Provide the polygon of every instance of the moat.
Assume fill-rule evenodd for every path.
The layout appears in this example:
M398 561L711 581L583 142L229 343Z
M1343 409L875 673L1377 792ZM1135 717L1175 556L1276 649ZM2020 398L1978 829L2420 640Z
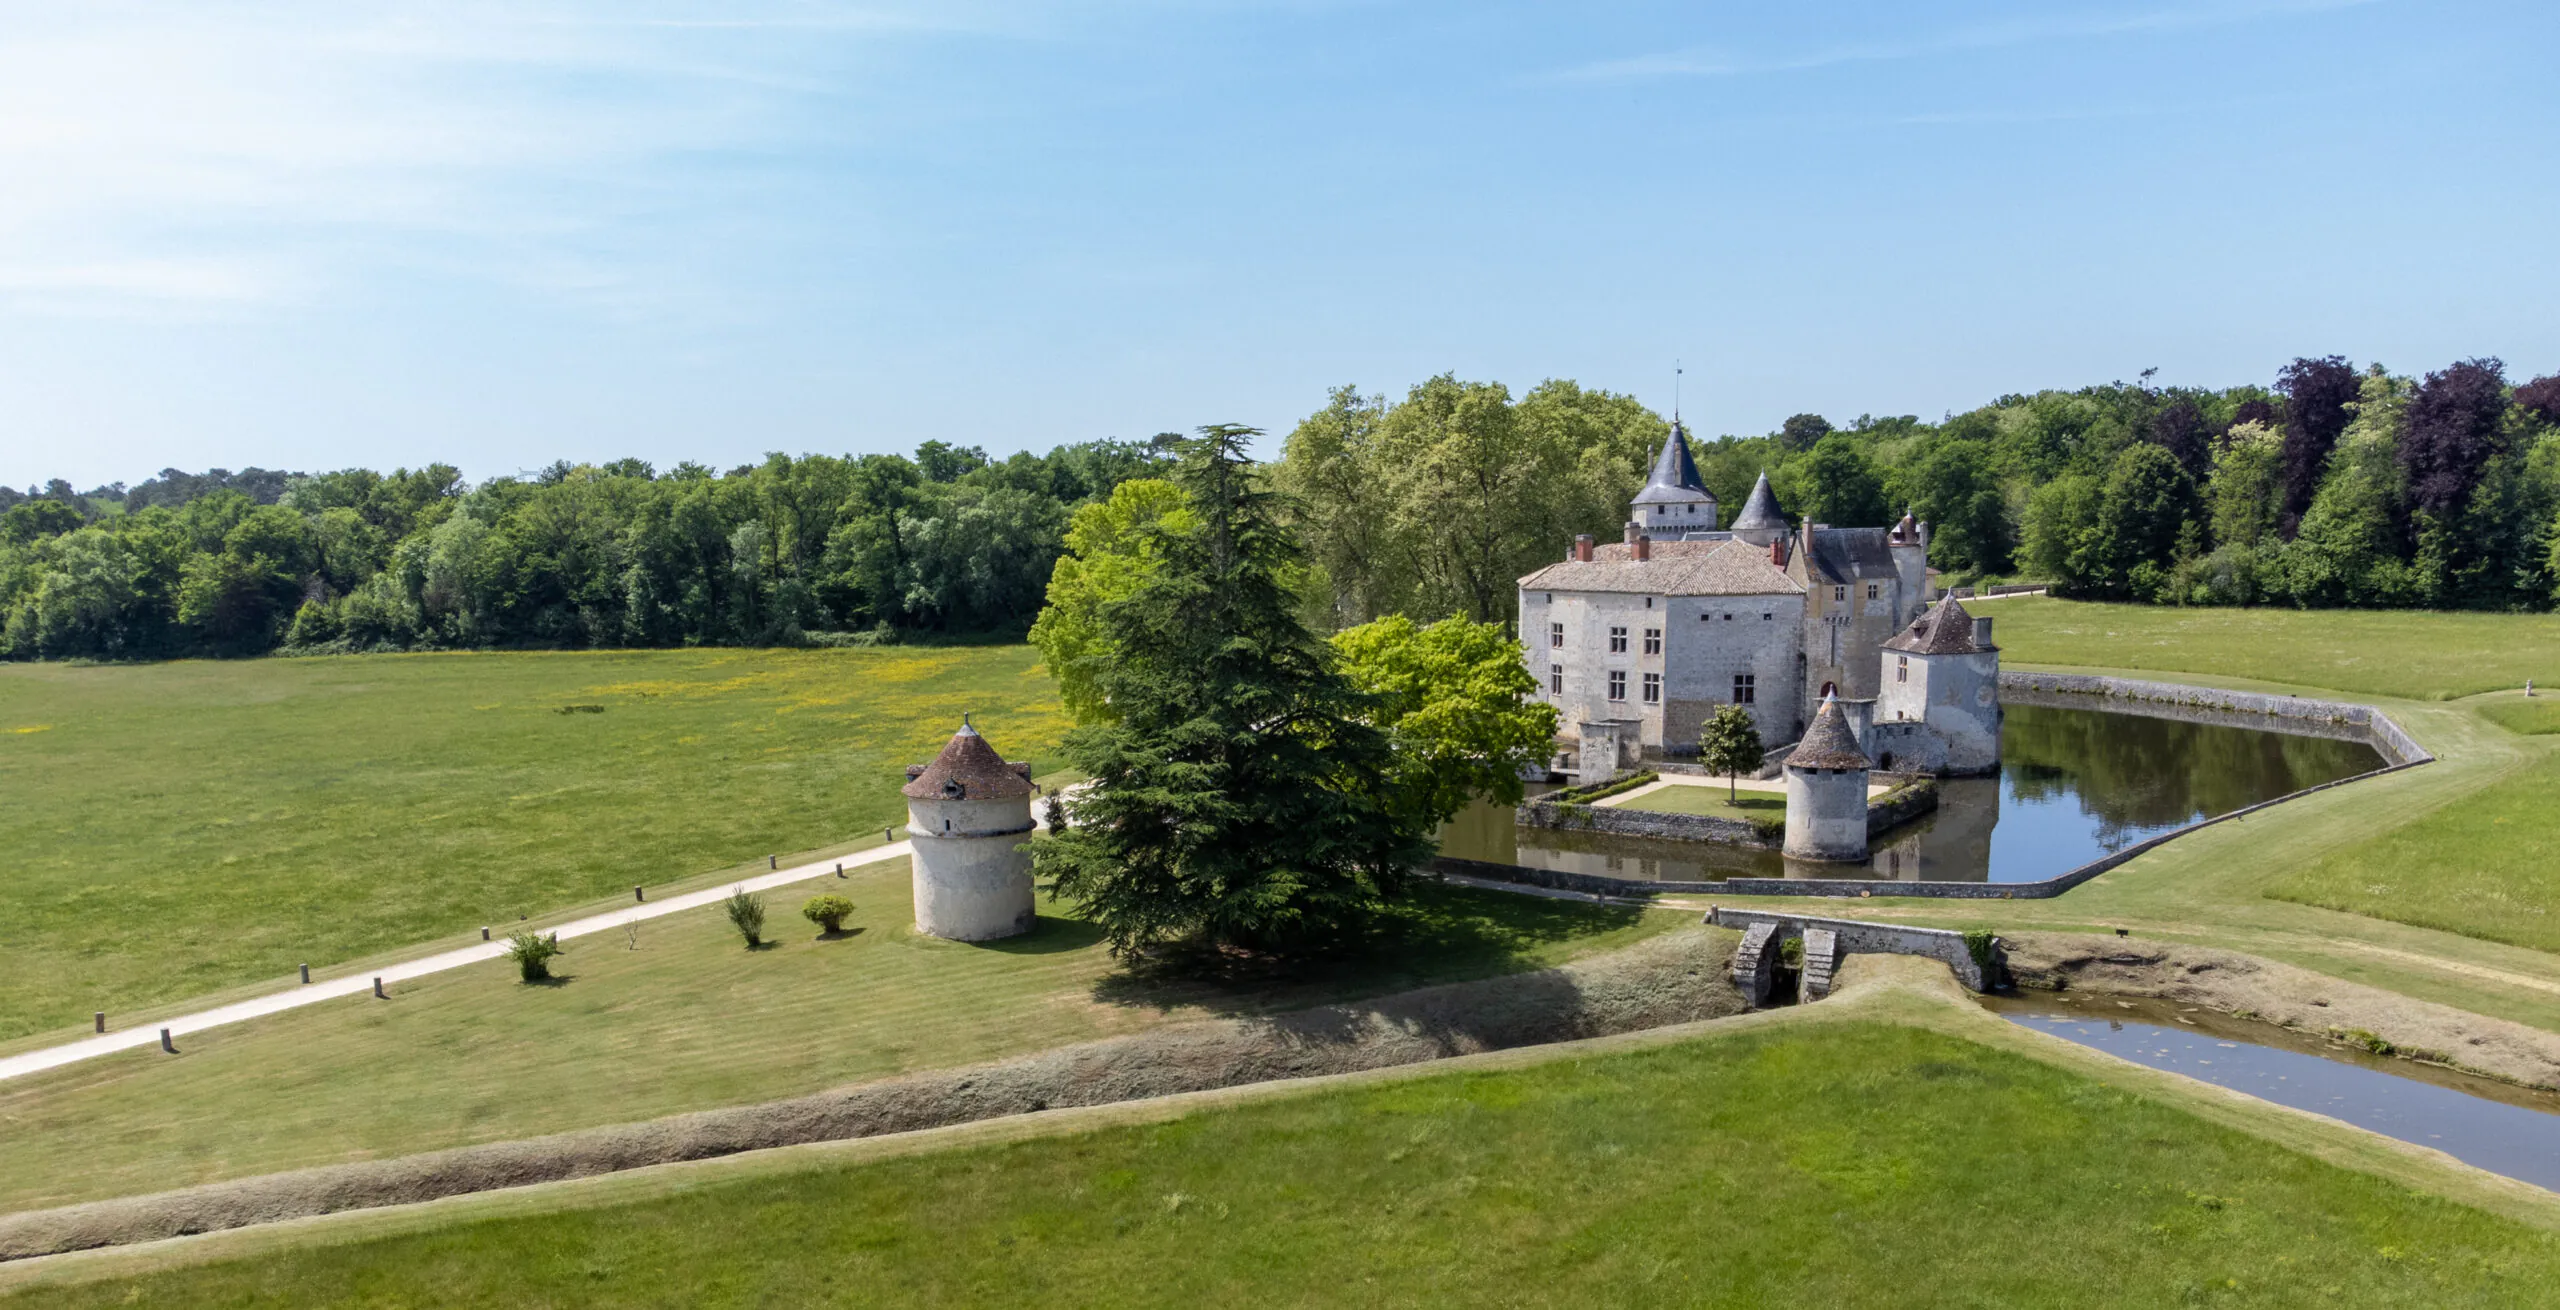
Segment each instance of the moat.
M2381 756L2364 742L2101 710L2014 704L2006 712L2001 773L1995 777L1943 780L1938 811L1877 838L1867 865L1798 862L1770 851L1519 826L1508 808L1480 805L1459 816L1442 834L1442 853L1462 858L1637 880L1703 881L1737 877L1869 878L1992 883L2040 881L2182 825L2383 767Z

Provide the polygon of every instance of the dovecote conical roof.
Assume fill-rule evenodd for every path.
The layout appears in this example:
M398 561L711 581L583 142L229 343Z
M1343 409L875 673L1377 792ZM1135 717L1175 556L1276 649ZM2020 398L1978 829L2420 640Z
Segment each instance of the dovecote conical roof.
M1904 631L1885 643L1884 650L1931 655L1976 654L1984 649L1975 642L1974 620L1955 597L1950 596L1922 613Z
M983 800L1028 797L1033 791L1027 763L1008 762L966 721L929 765L908 767L909 782L901 789L905 797L922 800Z
M1802 739L1784 760L1786 766L1811 769L1870 769L1871 762L1860 747L1856 733L1835 696L1826 696L1810 727Z
M1785 530L1787 526L1770 485L1767 475L1764 470L1758 477L1740 512L1730 526L1735 531L1758 530Z
M1680 503L1712 499L1712 493L1706 488L1680 424L1675 420L1650 473L1647 484L1633 499L1633 504L1664 503Z

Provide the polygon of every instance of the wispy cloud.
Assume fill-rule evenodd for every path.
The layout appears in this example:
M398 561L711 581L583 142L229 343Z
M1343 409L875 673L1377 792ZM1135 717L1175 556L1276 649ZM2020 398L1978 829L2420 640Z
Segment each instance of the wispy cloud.
M846 100L898 40L928 33L994 34L1016 23L1004 10L917 2L903 7L794 2L515 5L356 0L339 3L59 5L43 0L0 0L0 307L35 312L234 312L331 293L389 248L577 294L617 280L577 247L582 236L687 200L663 163L775 152L822 119L830 131L859 130Z
M1757 53L1702 46L1592 62L1544 74L1537 81L1599 83L1660 79L1778 74L1852 64L1901 61L2050 42L2201 29L2378 3L2374 0L2254 0L2250 2L2109 13L2052 14L2013 21L1975 25L1900 41L1838 45L1788 53Z

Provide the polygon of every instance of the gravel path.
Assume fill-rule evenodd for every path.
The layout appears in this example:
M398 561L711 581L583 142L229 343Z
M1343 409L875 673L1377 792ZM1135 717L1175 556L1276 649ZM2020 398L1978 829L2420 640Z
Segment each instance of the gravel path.
M494 940L345 977L322 980L227 1005L0 1059L0 1081L111 1053L156 1045L162 1027L176 1037L239 1021L282 1012L336 998L368 993L376 976L386 985L500 958L508 949L504 940ZM732 884L637 904L566 923L552 931L565 940L617 929L636 920L649 920L726 900L735 886L758 891L833 875L839 861L825 860L742 879ZM913 850L907 841L860 852L842 862L847 869L907 858Z

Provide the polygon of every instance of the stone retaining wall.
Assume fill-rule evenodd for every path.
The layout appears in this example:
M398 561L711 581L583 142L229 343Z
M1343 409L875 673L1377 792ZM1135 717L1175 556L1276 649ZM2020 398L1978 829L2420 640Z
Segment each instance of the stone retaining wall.
M1620 806L1557 802L1534 798L1515 808L1515 823L1552 829L1589 831L1643 838L1709 842L1756 849L1779 850L1783 843L1783 827L1764 832L1748 821L1717 816L1679 814ZM1892 790L1869 800L1867 829L1871 838L1935 810L1940 800L1934 780L1912 775L1876 774L1895 785Z

